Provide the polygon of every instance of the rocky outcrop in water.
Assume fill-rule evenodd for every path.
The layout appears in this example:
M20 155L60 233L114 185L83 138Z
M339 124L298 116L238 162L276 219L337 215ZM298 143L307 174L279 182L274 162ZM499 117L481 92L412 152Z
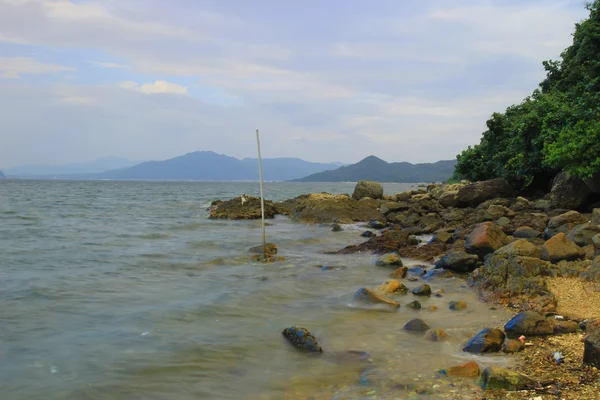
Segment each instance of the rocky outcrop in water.
M306 352L316 352L320 353L324 351L318 343L316 339L306 328L298 326L291 326L293 327L285 328L282 332L283 336L293 345L299 349Z
M360 200L364 198L379 199L383 199L384 190L382 185L376 182L360 180L357 184L352 195L355 200Z
M261 202L260 198L254 197L247 197L243 203L241 197L237 197L227 201L222 201L212 202L214 204L209 216L210 219L250 220L251 219L261 219ZM265 218L272 219L279 212L271 200L265 200Z

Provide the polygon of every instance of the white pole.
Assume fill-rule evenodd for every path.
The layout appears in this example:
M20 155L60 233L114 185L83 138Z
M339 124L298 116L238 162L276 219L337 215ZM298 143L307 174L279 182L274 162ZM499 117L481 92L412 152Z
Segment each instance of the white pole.
M264 199L263 185L262 168L262 164L260 148L260 144L259 133L258 128L256 131L256 135L258 151L259 176L260 182L261 207L262 225L262 230L263 252L263 257L266 261L266 243L265 222Z

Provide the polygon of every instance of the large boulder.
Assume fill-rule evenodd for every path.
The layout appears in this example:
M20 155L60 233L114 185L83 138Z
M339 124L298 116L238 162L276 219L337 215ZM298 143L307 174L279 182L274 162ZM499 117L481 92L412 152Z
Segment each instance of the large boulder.
M465 250L469 253L476 254L482 258L486 255L494 252L509 243L509 239L499 227L490 222L486 222L477 225L470 234L466 236Z
M596 368L600 368L600 329L596 328L587 336L584 342L584 352L583 361L585 364L589 364L596 367Z
M534 389L536 386L536 382L531 378L524 374L507 369L498 367L486 367L482 373L480 379L480 385L487 390L498 390L517 391L530 389Z
M487 300L514 304L523 309L537 309L541 308L550 310L556 308L556 299L546 285L545 277L550 275L552 264L538 258L518 256L495 255L486 257L484 264L473 272L469 279L470 286L478 287L483 297Z
M495 255L518 256L523 256L528 257L541 258L542 250L537 246L525 239L519 239L495 251Z
M325 193L315 194L302 195L282 203L277 203L278 209L283 210L292 218L307 223L332 223L349 224L355 222L377 220L383 218L382 214L378 211L381 201L377 200L367 199L361 201L357 201L346 195L333 195Z
M387 202L383 204L380 208L381 213L382 213L387 216L388 214L396 212L408 210L410 207L408 203L409 202L404 201L402 202Z
M568 225L575 226L587 222L586 217L580 213L576 211L567 211L569 212L562 213L549 219L547 227L550 229L556 229L564 225Z
M219 201L214 203L215 205L210 212L209 219L219 219L242 220L261 219L262 214L261 209L261 198L248 196L243 204L242 199L240 196L227 201ZM271 200L265 200L264 204L265 208L265 218L272 219L279 212Z
M515 229L522 226L527 226L532 228L538 231L543 232L547 226L549 221L549 217L545 214L541 213L518 213L512 218L511 223L514 228Z
M584 181L579 178L572 176L565 172L560 172L555 178L552 185L551 194L551 203L553 208L577 209L584 205L591 192L589 188Z
M505 324L505 329L506 333L509 338L517 338L522 335L526 336L536 336L549 335L554 333L554 321L546 318L536 312L530 311L524 311L518 314Z
M487 328L480 332L468 342L466 346L463 349L464 352L479 354L485 353L498 352L501 350L503 343L505 339L505 335L503 331L499 329Z
M594 248L594 258L599 257L600 255L600 234L597 234L599 235L595 235L592 239L592 241Z
M592 214L591 223L596 225L600 225L600 208L594 208Z
M600 233L600 226L589 222L578 225L569 232L567 236L569 240L573 241L577 245L582 247L587 246L593 244L592 238L596 235Z
M323 351L321 347L318 343L314 336L305 328L298 326L293 326L283 330L282 333L285 338L297 348L306 352L317 352L321 353Z
M542 259L553 263L557 263L563 260L571 261L585 258L585 250L580 247L573 242L569 240L565 234L561 232L547 240L542 247Z
M479 262L479 258L477 255L471 254L461 251L453 251L446 254L438 260L435 264L436 268L442 268L447 269L458 272L470 272L474 270Z
M473 183L458 189L458 190L454 198L457 207L466 207L470 206L474 207L487 200L500 197L511 197L513 194L513 190L509 184L502 178Z
M382 185L376 182L361 180L357 184L352 195L353 199L360 200L366 197L373 199L382 199L383 197L384 190Z

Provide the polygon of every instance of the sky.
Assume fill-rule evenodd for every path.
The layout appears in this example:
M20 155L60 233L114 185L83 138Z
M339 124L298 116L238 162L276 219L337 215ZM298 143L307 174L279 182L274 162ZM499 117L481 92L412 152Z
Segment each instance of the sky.
M478 143L488 117L529 96L545 75L541 61L559 58L561 51L571 43L574 24L587 17L583 0L315 0L293 1L269 0L0 0L0 169L27 164L58 164L86 161L110 155L136 160L161 160L203 149L242 158L256 156L255 130L260 129L262 157L298 157L311 161L352 163L374 154L387 161L429 162L454 158L466 146Z

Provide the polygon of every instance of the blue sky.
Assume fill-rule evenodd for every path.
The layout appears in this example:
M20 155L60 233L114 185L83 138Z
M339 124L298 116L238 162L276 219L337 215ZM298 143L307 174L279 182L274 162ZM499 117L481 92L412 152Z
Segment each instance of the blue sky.
M388 161L426 162L453 158L467 145L477 143L491 112L500 111L531 93L544 75L542 60L559 58L560 52L570 44L574 24L587 16L583 0L493 0L361 1L199 0L0 0L0 168L25 164L78 162L111 155L137 160L164 159L197 150L210 150L238 157L255 156L254 129L260 129L264 157L299 157L312 161L355 162L373 153Z

